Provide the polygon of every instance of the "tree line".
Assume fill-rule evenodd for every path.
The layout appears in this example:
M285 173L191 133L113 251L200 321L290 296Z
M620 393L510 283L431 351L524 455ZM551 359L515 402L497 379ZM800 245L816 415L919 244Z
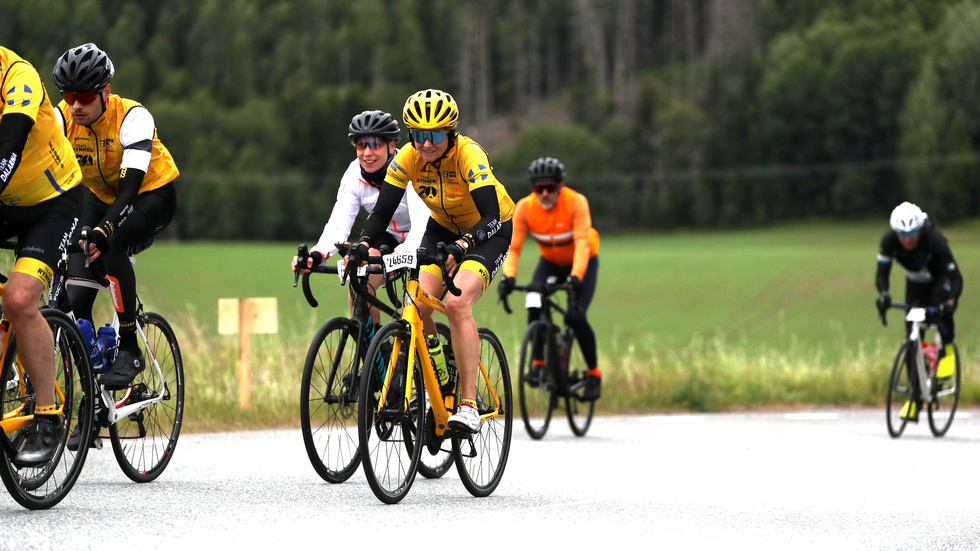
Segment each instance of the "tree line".
M946 221L980 215L977 144L980 139L980 108L973 99L980 77L980 0L484 0L478 3L449 0L159 0L9 0L0 6L0 42L35 64L55 101L59 98L49 74L56 58L70 47L93 41L110 54L116 68L112 92L143 102L154 116L160 135L180 166L180 210L174 232L184 239L312 239L329 215L343 169L355 156L345 134L351 116L365 109L383 109L399 117L405 97L422 88L439 88L453 93L461 109L460 130L486 146L497 175L516 199L527 193L526 166L538 156L556 156L566 163L569 185L588 195L597 227L607 230L689 227L744 227L803 217L851 218L883 215L901 200L915 200L936 219Z

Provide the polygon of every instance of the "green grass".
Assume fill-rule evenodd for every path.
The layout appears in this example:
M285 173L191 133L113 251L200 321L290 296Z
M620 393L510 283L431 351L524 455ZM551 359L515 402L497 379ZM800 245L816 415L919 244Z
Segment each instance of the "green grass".
M682 233L603 236L600 253L600 281L589 316L596 333L605 389L598 408L603 413L691 410L710 411L807 405L878 405L884 401L884 387L892 359L904 328L895 310L883 329L873 305L875 258L884 224L809 223L759 230L719 233ZM346 314L346 291L335 276L314 277L314 292L321 305L315 310L307 304L289 269L295 243L159 243L136 258L140 295L147 309L163 312L175 327L183 349L187 382L186 429L195 430L298 425L299 382L308 344L319 325L333 316ZM253 336L253 408L241 412L237 405L238 337L217 335L218 298L277 297L279 308L279 334ZM980 402L980 382L974 374L980 304L970 285L980 279L980 221L944 229L964 274L966 291L957 314L958 345L964 358L964 401ZM508 316L496 302L496 283L475 309L478 324L492 328L504 342L511 362L515 361L526 321L521 294L510 296L515 315ZM519 281L527 281L537 260L536 247L529 243L521 260ZM904 286L900 268L892 272L893 296L902 297Z

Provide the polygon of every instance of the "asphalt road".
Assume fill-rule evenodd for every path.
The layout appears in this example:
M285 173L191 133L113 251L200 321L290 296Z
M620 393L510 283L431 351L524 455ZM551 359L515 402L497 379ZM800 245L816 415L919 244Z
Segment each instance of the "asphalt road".
M117 467L109 447L92 453L75 489L63 502L49 511L26 511L0 492L0 550L63 549L67 537L70 549L150 549L197 548L232 549L304 545L427 548L432 545L503 549L513 545L548 541L575 549L618 542L656 549L980 549L980 485L975 470L980 452L980 411L961 411L945 439L932 438L925 423L910 426L899 440L889 438L881 410L822 410L813 412L651 416L597 418L586 438L574 438L562 417L556 418L544 441L531 441L517 418L509 462L502 482L493 495L484 499L470 497L453 469L441 480L418 479L403 503L389 507L376 500L360 470L349 482L335 486L321 480L309 465L299 430L183 435L169 469L155 482L141 486L129 481Z

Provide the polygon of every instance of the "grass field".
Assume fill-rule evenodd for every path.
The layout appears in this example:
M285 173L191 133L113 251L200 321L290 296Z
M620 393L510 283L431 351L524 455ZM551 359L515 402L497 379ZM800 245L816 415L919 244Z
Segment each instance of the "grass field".
M894 310L887 328L882 328L873 305L875 257L884 224L810 223L758 230L721 233L682 233L603 236L600 254L600 282L589 316L597 335L605 391L599 409L607 413L689 410L705 411L829 404L875 405L884 402L884 384L904 326ZM299 381L308 344L318 326L332 316L346 314L346 293L335 276L318 276L313 287L321 306L314 310L305 301L289 270L296 243L162 243L136 258L140 295L147 309L161 311L173 322L183 349L187 382L187 430L297 425ZM278 298L279 334L253 336L253 407L247 411L237 409L237 337L217 335L218 298L271 297ZM966 289L957 316L958 345L964 360L964 400L978 402L980 391L975 371L980 303L970 284L980 279L980 223L944 228L964 275ZM508 317L496 302L496 282L477 307L477 323L495 329L515 362L526 319L520 294L510 297L516 313ZM526 246L518 280L529 278L537 259L536 246ZM900 268L892 271L893 296L903 297L904 283Z

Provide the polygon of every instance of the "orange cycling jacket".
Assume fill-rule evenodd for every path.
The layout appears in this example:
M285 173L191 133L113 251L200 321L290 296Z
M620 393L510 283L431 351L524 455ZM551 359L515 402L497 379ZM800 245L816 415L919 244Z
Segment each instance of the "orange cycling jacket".
M588 201L582 194L563 186L555 206L550 209L543 208L534 193L523 198L516 205L513 217L513 232L509 253L503 266L504 276L512 278L517 276L520 253L528 233L538 242L541 256L548 261L559 266L571 266L571 274L583 280L589 259L599 253L599 233L592 227Z

